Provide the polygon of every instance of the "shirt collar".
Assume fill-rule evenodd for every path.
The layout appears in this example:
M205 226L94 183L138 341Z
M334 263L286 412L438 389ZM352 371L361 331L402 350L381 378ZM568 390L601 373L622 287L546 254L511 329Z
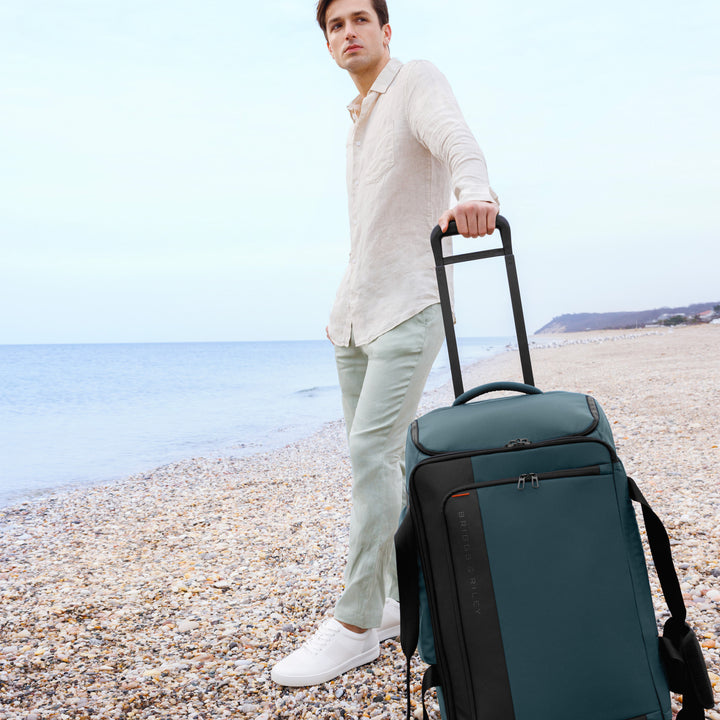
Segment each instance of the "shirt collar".
M368 94L373 93L381 94L385 93L394 80L403 65L401 61L395 58L391 58L377 77L372 85ZM354 98L352 102L347 106L353 120L356 120L360 112L363 98L359 95Z

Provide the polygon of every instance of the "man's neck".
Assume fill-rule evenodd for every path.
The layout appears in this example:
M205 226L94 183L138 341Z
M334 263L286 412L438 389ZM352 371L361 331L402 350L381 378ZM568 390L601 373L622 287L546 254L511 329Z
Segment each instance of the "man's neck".
M379 63L371 68L368 68L365 72L357 74L350 72L351 77L363 99L366 97L375 81L390 60L389 52L386 57Z

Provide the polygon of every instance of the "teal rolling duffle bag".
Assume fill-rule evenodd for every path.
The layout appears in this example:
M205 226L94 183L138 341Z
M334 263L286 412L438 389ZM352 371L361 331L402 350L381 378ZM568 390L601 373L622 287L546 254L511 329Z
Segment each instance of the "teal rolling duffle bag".
M440 686L446 720L671 720L669 689L683 694L682 720L703 720L703 707L712 707L713 695L699 645L685 619L686 613L665 529L617 458L608 421L598 403L590 396L566 392L543 392L526 384L500 383L483 386L460 396L452 407L438 409L414 421L409 431L406 455L408 471L408 510L397 537L403 648L409 661L419 637L420 656L430 665L423 687ZM643 548L632 503L640 503L655 565L671 615L659 640ZM469 399L498 390L515 390L523 394L468 403Z
M703 709L713 706L713 694L699 643L686 621L686 610L672 559L667 532L618 458L608 420L594 397L572 392L541 392L534 384L507 220L497 217L503 248L444 259L440 228L434 230L432 240L456 401L452 406L434 410L414 421L409 429L406 450L408 509L396 536L401 613L401 643L407 659L408 715L410 719L410 660L417 647L429 667L423 679L423 714L425 690L436 686L444 720L671 720L670 690L684 696L678 720L703 720ZM445 273L445 263L504 255L525 383L492 383L464 393ZM670 613L659 638L642 542L632 502L641 506L651 554ZM487 397L497 391L510 391L512 395Z

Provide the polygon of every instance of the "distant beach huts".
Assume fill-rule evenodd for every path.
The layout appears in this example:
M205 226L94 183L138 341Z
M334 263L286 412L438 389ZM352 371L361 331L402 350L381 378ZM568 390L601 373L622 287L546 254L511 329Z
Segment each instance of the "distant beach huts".
M664 313L654 320L644 326L647 327L672 326L694 323L707 323L720 324L720 305L716 305L713 309L709 309L692 315L680 312L676 313Z

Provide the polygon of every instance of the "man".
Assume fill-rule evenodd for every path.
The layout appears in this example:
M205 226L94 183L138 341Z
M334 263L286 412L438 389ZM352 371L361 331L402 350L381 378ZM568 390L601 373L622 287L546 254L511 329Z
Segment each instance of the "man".
M333 614L304 645L274 666L271 677L279 684L293 686L320 684L379 656L379 642L399 633L399 614L393 540L404 500L404 445L407 428L415 414L428 375L444 336L429 235L436 222L445 230L452 219L466 238L494 232L498 201L488 183L484 157L462 117L447 81L430 63L419 61L403 64L389 55L391 32L385 0L319 0L316 17L324 33L331 56L351 77L360 93L349 107L353 123L347 146L347 176L351 238L350 259L331 313L327 334L334 345L349 444L353 481L349 552L345 573L345 587ZM451 190L459 203L447 210Z

